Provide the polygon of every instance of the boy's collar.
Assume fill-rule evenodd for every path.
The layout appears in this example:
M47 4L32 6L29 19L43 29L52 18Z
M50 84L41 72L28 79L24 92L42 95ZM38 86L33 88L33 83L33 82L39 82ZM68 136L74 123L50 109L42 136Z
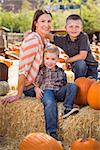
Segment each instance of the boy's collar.
M55 68L51 69L50 69L45 66L46 70L47 70L50 71L48 70L54 71L59 68L58 67L56 64Z

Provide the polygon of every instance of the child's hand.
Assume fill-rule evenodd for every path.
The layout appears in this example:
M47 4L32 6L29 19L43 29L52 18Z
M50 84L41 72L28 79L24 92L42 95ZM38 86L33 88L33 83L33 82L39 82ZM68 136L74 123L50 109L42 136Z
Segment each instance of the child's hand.
M70 58L66 58L65 61L66 63L70 63Z
M67 70L73 69L72 68L70 63L66 63L66 66Z
M0 102L1 103L5 105L8 103L11 103L19 99L18 95L13 95L15 96L8 96L2 99Z
M39 87L35 87L34 89L36 93L36 97L37 99L41 99L43 95L43 92Z

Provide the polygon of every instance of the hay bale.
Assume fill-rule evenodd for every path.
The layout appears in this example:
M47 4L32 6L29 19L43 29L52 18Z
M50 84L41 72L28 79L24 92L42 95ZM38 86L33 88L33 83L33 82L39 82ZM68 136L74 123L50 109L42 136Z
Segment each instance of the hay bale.
M6 132L6 136L12 138L22 138L28 134L32 132L45 132L45 126L44 111L43 106L40 100L38 100L35 98L30 97L26 97L22 99L12 103L6 105L6 125L7 127ZM62 122L62 117L60 116L62 108L62 104L59 104L59 129L60 129Z
M37 100L29 97L27 97L23 99L7 105L6 107L7 125L8 126L6 134L7 137L16 138L22 138L28 134L32 132L45 132L44 119L43 106L40 101Z
M4 136L6 133L6 107L4 105L0 104L0 136Z
M88 106L84 107L83 107L78 114L69 116L67 119L63 120L62 129L63 132L60 134L63 134L63 141L65 145L66 147L66 145L70 146L72 142L79 138L86 138L90 137L94 138L98 140L100 140L100 110L95 110L91 108Z
M17 140L9 138L3 138L1 142L0 143L0 150L19 150L19 140ZM3 142L2 143L2 141L3 141Z
M0 105L0 121L3 123L0 123L0 134L4 135L7 139L14 139L13 141L13 143L15 139L15 144L11 143L12 142L7 142L8 149L7 148L6 146L5 150L17 150L18 150L18 146L20 141L28 134L34 132L45 132L45 124L43 107L42 103L34 98L28 97L26 97L21 100L5 105L7 106ZM79 138L85 137L88 138L91 132L91 137L95 138L98 140L100 140L100 110L95 110L91 108L88 106L81 108L79 113L74 115L69 116L67 119L62 119L61 115L63 103L58 103L59 117L59 134L62 138L63 136L63 142L65 149L66 150L70 149L68 148L73 141ZM14 147L16 148L11 148Z

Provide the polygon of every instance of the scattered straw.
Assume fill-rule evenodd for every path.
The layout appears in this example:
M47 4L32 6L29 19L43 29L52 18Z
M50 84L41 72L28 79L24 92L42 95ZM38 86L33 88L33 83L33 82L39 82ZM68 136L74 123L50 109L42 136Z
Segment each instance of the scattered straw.
M87 107L83 107L78 114L74 115L71 116L64 120L63 125L62 123L63 138L65 145L69 145L74 141L79 138L86 138L90 137L94 138L98 140L100 140L100 110L96 110L92 109L88 106Z

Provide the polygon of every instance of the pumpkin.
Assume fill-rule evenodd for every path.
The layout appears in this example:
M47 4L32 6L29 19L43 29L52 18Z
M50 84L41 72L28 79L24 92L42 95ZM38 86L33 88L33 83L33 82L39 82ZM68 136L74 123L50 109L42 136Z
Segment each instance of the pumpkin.
M14 63L9 60L6 60L5 58L4 63L5 64L9 67Z
M1 62L7 65L7 67L9 67L14 63L10 61L12 60L6 59L2 58L4 59L0 59L0 63Z
M94 79L83 77L79 77L81 78L77 78L75 81L76 84L79 88L76 96L75 103L75 104L79 105L83 105L83 106L88 104L87 99L87 94L89 89L94 82L96 82L96 80Z
M20 47L15 45L13 45L12 51L20 51Z
M61 58L60 59L59 57L58 62L63 63L65 63L65 59Z
M7 94L10 88L9 89L9 84L5 81L0 81L0 96L3 96Z
M25 137L22 141L19 146L19 150L63 150L62 145L56 140L47 134L43 133L31 133Z
M100 150L100 142L92 138L89 138L85 140L81 139L79 139L73 142L71 146L71 150Z
M100 110L100 81L98 81L93 84L92 85L89 90L88 92L87 99L88 103L90 106L91 107L95 109Z

